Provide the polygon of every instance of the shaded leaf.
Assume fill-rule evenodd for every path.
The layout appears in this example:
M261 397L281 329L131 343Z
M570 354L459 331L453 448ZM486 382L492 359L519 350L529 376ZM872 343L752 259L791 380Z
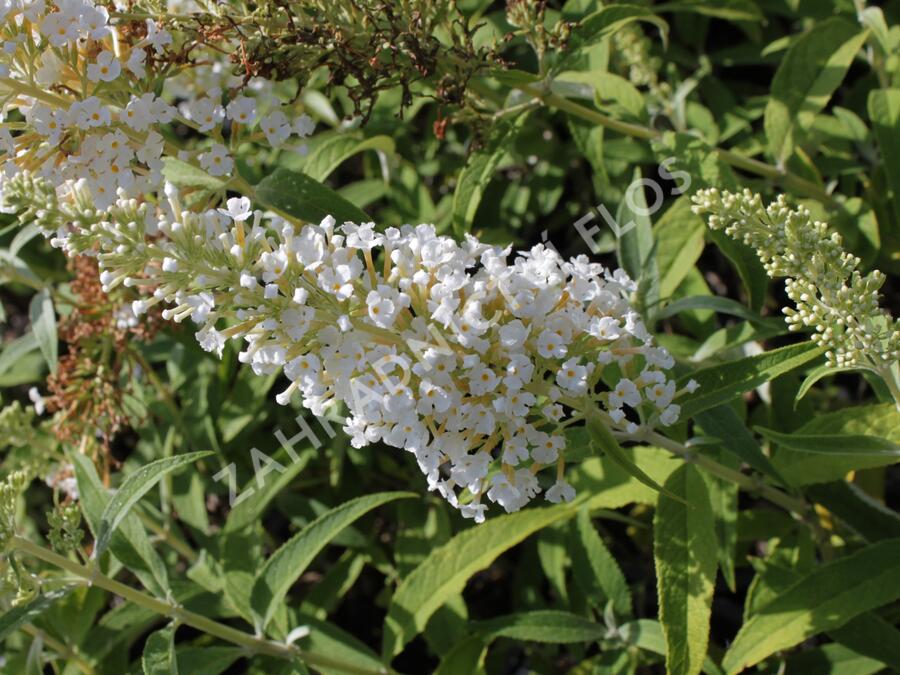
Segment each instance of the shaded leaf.
M891 602L900 597L900 576L895 572L900 564L900 539L893 539L872 545L844 558L818 566L809 574L788 588L754 614L741 628L723 660L723 668L730 673L737 673L756 664L777 651L791 647L819 633L838 628L860 614Z
M319 553L336 535L353 522L375 508L391 501L420 496L409 492L388 492L356 498L324 513L285 543L268 559L254 581L250 602L259 631L264 630L290 588Z
M278 168L256 186L256 196L265 205L279 212L304 221L317 224L327 216L333 216L338 223L349 221L357 223L364 223L370 220L369 216L335 191L303 173Z

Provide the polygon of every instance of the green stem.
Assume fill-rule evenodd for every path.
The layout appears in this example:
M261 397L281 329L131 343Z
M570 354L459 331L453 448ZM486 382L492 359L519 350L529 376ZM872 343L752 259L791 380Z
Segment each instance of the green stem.
M535 85L521 84L516 88L541 100L545 105L559 109L589 122L595 123L628 136L646 140L653 140L661 137L662 133L655 129L641 125L624 122L560 96L546 91ZM719 148L713 148L720 159L734 167L781 183L784 187L817 199L830 205L837 205L835 198L817 185L784 169L744 156L730 150Z
M881 377L893 398L898 411L900 411L900 364L895 363L890 366L885 366L880 368L876 368L876 373Z
M308 653L294 646L260 638L159 599L105 576L97 569L84 566L19 536L13 536L9 543L10 548L24 552L86 580L91 584L115 594L126 600L160 615L165 616L225 641L238 645L255 654L262 654L291 661L300 661L315 668L324 668L362 675L385 675L391 671L386 668L375 670L364 668L322 655Z
M643 437L646 441L662 447L685 460L694 464L712 474L736 485L747 492L755 493L774 504L794 513L806 521L810 516L810 506L803 500L792 496L754 477L723 465L705 455L683 445L656 432L649 432Z

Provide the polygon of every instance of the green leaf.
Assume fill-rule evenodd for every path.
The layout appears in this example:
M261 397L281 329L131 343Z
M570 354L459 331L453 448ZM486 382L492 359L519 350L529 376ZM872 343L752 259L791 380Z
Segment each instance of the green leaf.
M820 672L844 675L872 675L884 671L885 664L881 662L858 653L840 644L830 643L789 656L785 662L787 667L785 671L788 675L801 675Z
M136 576L146 588L158 596L165 597L169 589L169 582L166 566L154 548L144 528L134 513L129 513L112 535L109 547L112 554ZM102 523L102 515L111 499L109 492L105 489L90 458L80 453L73 453L71 457L77 481L82 511L87 522L96 539Z
M654 523L654 552L659 598L659 615L666 641L666 672L676 675L694 675L702 670L708 643L711 606L717 567L717 553L714 515L709 500L709 493L703 477L692 464L684 464L667 479L665 488L679 498L674 500L662 494L658 500Z
M389 137L384 135L362 138L353 134L340 133L331 136L316 146L304 163L304 173L313 179L320 182L325 180L337 167L353 155L372 150L391 155L395 153L395 142Z
M789 158L802 135L811 127L816 115L824 109L834 92L841 83L855 57L867 38L869 31L860 31L858 26L842 18L835 17L816 24L793 44L781 62L773 79L769 100L765 112L765 130L770 152L779 164Z
M568 612L552 610L539 610L508 615L485 621L470 622L470 627L477 633L491 638L504 637L516 640L559 644L581 642L592 642L602 639L607 631L605 626Z
M640 619L621 625L618 630L622 639L626 644L635 646L642 650L663 656L666 656L666 646L663 628L658 621L647 619ZM721 675L722 671L708 656L704 662L702 671L708 675Z
M896 600L900 595L900 576L896 573L900 562L900 538L874 544L838 560L820 565L802 579L792 585L763 607L743 625L723 660L723 668L729 673L737 673L756 664L777 651L789 648L819 633L838 628L860 614Z
M31 623L59 600L66 596L76 586L69 586L48 591L43 593L26 603L15 606L4 612L0 618L0 641L2 641L9 635L24 625Z
M489 566L500 554L519 543L538 530L573 515L574 511L568 504L544 508L532 508L515 513L491 518L482 524L462 532L443 545L433 550L425 560L400 582L389 606L384 626L382 653L387 660L399 653L405 644L424 629L430 617L451 597L462 591L468 579L477 572Z
M824 364L810 371L802 383L795 397L795 407L798 402L803 399L814 384L822 378L841 373L856 371L860 369L851 366L847 367L836 367L828 364Z
M782 483L786 482L769 459L763 452L753 435L747 428L732 407L725 405L721 405L695 415L695 419L701 426L705 433L718 439L724 449L759 472L775 479Z
M310 448L297 455L298 459L289 463L285 470L280 472L274 477L269 477L261 486L256 477L241 489L240 495L250 495L237 502L228 514L223 531L225 535L238 531L252 524L259 522L265 510L271 502L307 465L316 453Z
M290 588L320 552L332 539L353 522L375 508L391 501L420 496L410 492L387 492L356 498L326 512L313 521L274 552L257 575L251 593L250 603L255 616L258 630L263 632Z
M338 223L349 221L357 223L364 223L370 220L369 216L335 191L303 173L291 171L284 168L279 168L256 185L256 197L264 204L272 209L294 218L317 224L327 216L332 215Z
M729 298L716 296L689 296L675 301L669 304L657 314L656 318L660 320L674 316L682 312L700 309L705 309L742 318L749 321L760 324L765 323L765 318L736 301Z
M458 178L452 201L452 218L453 230L457 235L461 235L469 230L473 222L484 192L494 175L497 167L507 154L507 150L527 117L524 113L511 120L501 121L492 131L486 146L471 154Z
M638 21L650 23L658 27L665 43L668 36L668 24L647 8L642 6L625 4L619 4L612 6L607 6L585 17L572 31L570 45L572 49L578 49L602 41L630 23Z
M472 635L458 642L442 659L434 675L456 675L463 673L470 675L484 675L484 660L488 646L480 635Z
M107 504L102 514L94 548L91 558L96 559L106 550L113 533L135 504L167 474L176 469L214 453L210 452L193 452L172 457L162 458L143 466L128 476Z
M666 3L653 7L658 12L690 12L712 17L734 21L762 21L764 17L760 10L752 0L718 0L714 3L704 0L680 0L673 2Z
M666 211L653 228L653 236L657 244L657 262L660 278L660 298L665 299L670 298L699 258L704 248L706 227L703 219L691 211L691 200L684 194Z
M900 514L870 496L856 485L845 481L836 481L832 483L809 486L806 493L816 502L845 522L867 540L873 542L893 538L900 538Z
M302 649L312 654L338 659L349 666L353 666L373 672L382 671L383 665L375 652L367 645L332 623L304 614L298 614L296 618L296 625L307 625L310 631L308 636L302 639ZM333 668L326 672L333 673L344 672Z
M186 162L173 157L163 157L163 175L167 181L178 187L192 187L215 191L224 189L226 184L224 180L210 175L202 169Z
M688 419L701 412L720 405L781 375L801 366L824 353L824 349L810 342L804 342L702 369L689 376L684 376L678 383L679 388L683 387L690 379L694 379L700 386L696 392L681 401L682 408L681 415L682 419Z
M141 661L144 675L178 675L178 664L174 647L174 636L176 628L174 621L164 628L154 632L147 638L144 648Z
M891 453L870 454L854 453L849 447L847 453L814 454L808 451L798 451L783 447L773 457L773 463L790 484L798 486L840 480L850 471L894 464L897 458ZM900 443L900 413L893 404L880 404L847 408L839 411L818 415L795 431L798 436L829 436L840 435L881 437L894 444Z
M611 601L614 611L618 617L626 617L632 614L632 601L629 587L616 561L596 531L592 522L589 509L582 507L573 526L573 543L571 552L574 576L576 581L589 601L602 610L606 600Z
M203 675L218 675L227 669L237 660L246 654L245 650L235 647L214 646L204 647L187 646L178 648L176 652L178 672L193 673L203 673Z
M52 373L56 373L58 357L58 346L57 329L54 306L49 290L43 289L33 296L29 305L29 315L32 327L32 332L37 342L41 352Z
M875 436L854 434L822 435L802 434L798 433L788 434L765 428L756 425L753 429L770 441L790 450L819 454L853 457L879 457L900 459L900 445L883 438Z
M33 333L29 332L7 343L0 356L0 375L4 374L24 356L39 348L39 344Z
M616 214L615 231L617 242L617 255L621 266L639 285L637 295L644 306L654 306L659 296L659 276L653 232L644 187L643 179L639 167L634 170L631 186L620 204Z
M868 110L890 191L892 195L893 209L896 223L900 223L900 89L890 89L874 90L870 92L868 100Z

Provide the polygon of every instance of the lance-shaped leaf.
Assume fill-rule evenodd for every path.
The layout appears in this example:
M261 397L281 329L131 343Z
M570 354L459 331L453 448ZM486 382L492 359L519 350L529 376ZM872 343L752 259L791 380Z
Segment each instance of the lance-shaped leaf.
M810 342L804 342L702 369L679 380L679 388L683 387L692 378L701 386L695 393L681 401L682 408L681 415L682 419L688 419L705 410L715 407L759 386L816 358L824 353L824 349Z
M667 493L669 497L676 499L680 497L669 492L641 469L623 450L604 422L603 418L600 413L595 407L589 406L585 412L586 425L591 437L591 442L595 449L600 451L605 456L640 482L658 492Z
M262 203L276 211L307 222L318 223L328 215L333 216L338 223L348 221L362 223L370 221L369 216L335 191L303 173L278 168L256 186L256 196Z
M451 597L462 591L468 579L477 572L487 567L502 553L544 527L574 515L574 511L568 504L545 508L535 508L493 518L478 526L461 532L444 545L437 548L399 584L390 604L384 626L382 654L387 660L399 653L405 644L424 629L430 617Z
M817 567L809 574L782 592L752 616L741 628L723 660L723 668L729 673L737 673L756 664L777 651L789 648L817 634L840 627L858 615L896 600L900 595L900 576L896 573L900 564L900 539L892 539L872 545L853 554Z
M712 599L717 566L715 520L706 484L698 469L690 464L685 464L674 472L666 481L665 488L680 498L675 500L663 495L659 498L654 519L654 550L660 610L659 614L666 643L666 670L672 675L695 675L702 670L707 650Z
M356 520L375 508L391 501L419 496L408 492L387 492L356 498L324 513L279 548L266 562L255 579L250 598L250 603L259 632L263 632L289 590L318 554L335 536Z
M607 631L606 626L568 612L553 610L538 610L503 616L484 621L476 621L469 624L473 631L491 638L504 637L515 640L563 644L561 643L592 642L602 639Z
M32 326L32 332L44 357L52 373L56 372L58 356L58 348L57 327L53 302L48 289L43 289L33 296L29 305L29 315Z
M816 115L824 109L834 92L843 80L853 60L867 38L868 31L861 31L858 26L842 18L836 17L816 24L793 44L782 61L772 81L771 94L765 112L765 130L770 152L779 163L789 158L800 136L811 127Z
M109 502L103 512L91 558L97 559L106 549L115 530L136 503L151 489L156 485L163 476L178 468L214 453L210 452L193 452L186 454L160 459L143 466L128 476Z

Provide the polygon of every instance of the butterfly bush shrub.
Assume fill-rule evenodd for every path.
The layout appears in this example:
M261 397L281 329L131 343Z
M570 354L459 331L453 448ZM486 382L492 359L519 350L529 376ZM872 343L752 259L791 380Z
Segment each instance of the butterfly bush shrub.
M0 366L9 401L0 413L4 479L0 485L1 633L14 669L96 672L507 672L514 666L540 672L802 672L807 663L858 663L866 673L900 668L892 652L900 543L894 474L900 425L900 328L890 312L900 198L897 7L780 8L766 22L767 3L477 2L102 2L16 1L2 6L0 193L4 314L11 328ZM740 36L750 85L728 71L731 32ZM744 610L719 611L714 597ZM783 296L767 278L786 278Z

